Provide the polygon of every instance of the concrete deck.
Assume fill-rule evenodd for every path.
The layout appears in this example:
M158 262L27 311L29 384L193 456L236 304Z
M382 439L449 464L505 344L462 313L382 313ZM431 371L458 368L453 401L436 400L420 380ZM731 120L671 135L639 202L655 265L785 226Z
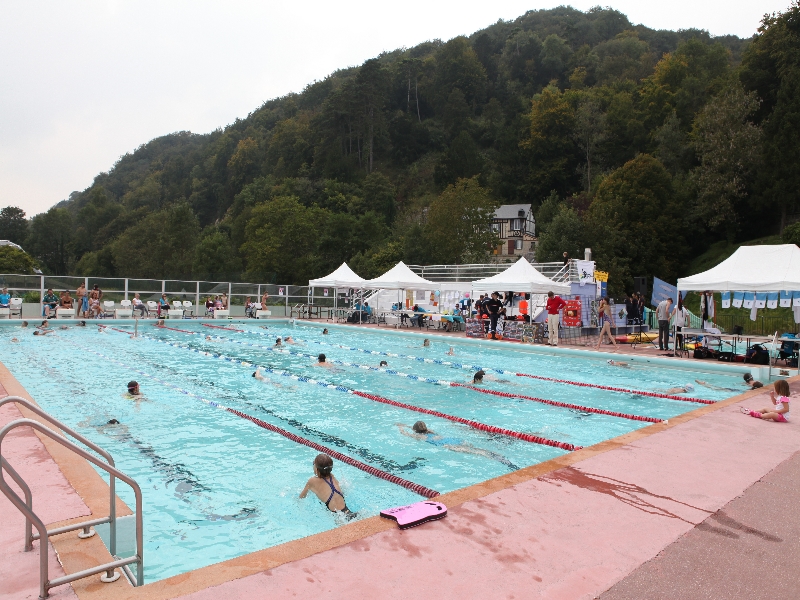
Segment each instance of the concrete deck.
M753 579L783 558L788 580L796 550L797 531L800 520L790 506L797 489L794 456L800 449L800 428L797 423L779 424L764 422L739 414L738 406L758 407L770 403L764 390L757 390L564 456L441 497L450 510L448 518L403 532L377 517L134 589L122 580L105 586L94 577L57 589L58 593L86 600L105 598L183 598L190 599L287 598L310 594L333 598L405 598L412 592L443 598L595 598L608 590L609 598L689 597L701 588L704 598L729 598L735 577ZM10 459L24 477L34 482L33 467L42 488L34 489L34 504L50 522L89 513L103 515L103 480L31 433L14 435L15 453ZM5 498L0 498L0 570L0 594L0 598L35 598L38 593L36 553L22 553L22 518ZM707 586L702 589L703 570L690 581L677 576L687 557L696 562L717 549L708 543L735 539L719 531L753 537L779 554L753 552L743 570L735 560L716 562ZM73 534L64 534L52 542L69 573L103 557L96 538L79 542ZM11 393L25 393L5 369L0 367L0 380ZM653 585L650 569L662 569L664 585ZM0 423L15 418L14 408L0 410ZM761 513L777 524L765 527ZM774 587L772 598L781 597L781 588ZM57 563L53 560L50 576L56 576ZM787 490L775 492L777 480ZM749 496L751 503L735 508Z

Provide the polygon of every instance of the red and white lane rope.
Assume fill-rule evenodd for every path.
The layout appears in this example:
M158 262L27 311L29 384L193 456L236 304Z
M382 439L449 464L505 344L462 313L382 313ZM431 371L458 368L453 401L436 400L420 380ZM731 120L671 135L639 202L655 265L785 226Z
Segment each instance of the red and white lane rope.
M187 396L197 399L210 406L228 412L253 423L262 428L282 436L295 442L325 453L338 460L374 476L385 480L405 488L427 498L438 496L439 492L397 476L372 466L320 444L297 435L286 430L233 408L208 399L152 375L146 372L103 354L92 348L86 348L70 341L73 345L119 366L130 370ZM124 333L130 332L115 328L109 328ZM156 339L147 337L146 339Z
M483 388L479 388L461 383L414 375L391 369L336 360L329 360L333 364L373 371L399 376L404 378L447 387L460 387L488 394L510 398L519 398L553 406L639 421L655 423L664 422L664 419L637 415L574 404L539 398L520 394L504 392ZM270 347L214 335L211 339L270 351L295 355L315 359L315 355L282 347Z
M306 340L311 343L374 355L413 360L426 363L435 364L476 372L480 370L489 371L500 374L529 378L556 383L598 389L607 391L688 402L692 402L704 404L716 404L714 400L690 397L684 397L677 395L651 391L638 390L612 386L554 378L517 372L503 369L462 364L456 362L410 355L371 350L314 340ZM236 330L234 331L255 335L271 337L268 333L246 330Z
M406 409L412 411L435 416L470 426L475 429L491 433L499 434L529 442L545 445L570 451L582 448L572 444L512 430L493 426L433 410L399 402L368 393L324 381L296 375L288 371L275 369L256 365L250 362L220 354L197 349L190 346L147 336L143 336L144 338L191 351L206 356L219 359L249 367L257 367L265 372L287 377L297 381L328 388L362 397L368 399Z

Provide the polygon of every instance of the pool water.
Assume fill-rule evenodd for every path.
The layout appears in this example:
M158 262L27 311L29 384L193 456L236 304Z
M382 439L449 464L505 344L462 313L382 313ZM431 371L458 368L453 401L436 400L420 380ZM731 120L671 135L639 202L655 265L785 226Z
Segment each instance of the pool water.
M199 399L230 407L391 474L443 493L467 486L565 454L565 450L479 430L443 418L381 403L347 392L355 390L474 421L584 447L644 427L649 423L551 406L523 399L488 395L464 388L438 385L434 381L469 383L475 366L646 391L664 391L692 382L695 390L683 395L718 400L746 391L740 376L650 366L612 367L604 360L543 353L521 346L480 346L432 337L430 347L422 347L421 337L351 328L330 328L330 335L322 335L322 327L281 323L232 325L242 332L214 329L186 321L176 321L179 331L141 325L139 338L109 329L71 327L46 336L31 336L32 329L0 327L0 338L7 349L3 362L43 408L112 453L119 469L138 481L144 494L145 580L149 582L337 527L345 519L328 511L311 493L304 501L297 497L310 475L316 451ZM489 372L482 388L668 420L702 405ZM350 508L361 518L376 515L381 509L422 500L416 493L336 460L334 469ZM400 432L420 419L448 444L428 443ZM138 380L145 400L131 400L125 396L127 381ZM336 363L329 369L313 366L320 351ZM291 336L299 342L275 351L275 338ZM267 366L266 382L252 378L253 365ZM134 495L121 483L117 493L132 507ZM369 370L351 365L375 367L385 359L391 372ZM696 378L716 387L712 389L695 383Z

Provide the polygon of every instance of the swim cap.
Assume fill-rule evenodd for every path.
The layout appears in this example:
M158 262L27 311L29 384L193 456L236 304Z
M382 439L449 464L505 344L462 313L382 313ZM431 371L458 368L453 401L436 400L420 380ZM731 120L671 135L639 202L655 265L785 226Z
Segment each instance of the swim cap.
M683 387L688 391L692 391L694 390L694 386L691 384L687 384Z

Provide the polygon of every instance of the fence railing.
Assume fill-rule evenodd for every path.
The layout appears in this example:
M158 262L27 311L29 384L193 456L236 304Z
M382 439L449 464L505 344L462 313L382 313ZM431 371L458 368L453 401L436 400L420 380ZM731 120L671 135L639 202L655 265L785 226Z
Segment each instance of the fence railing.
M472 264L454 265L407 265L411 270L426 279L436 282L470 282L495 275L507 269L513 263L505 263ZM548 278L552 278L561 272L564 268L563 262L532 263L535 268ZM569 264L569 281L577 281L577 268L573 259Z

